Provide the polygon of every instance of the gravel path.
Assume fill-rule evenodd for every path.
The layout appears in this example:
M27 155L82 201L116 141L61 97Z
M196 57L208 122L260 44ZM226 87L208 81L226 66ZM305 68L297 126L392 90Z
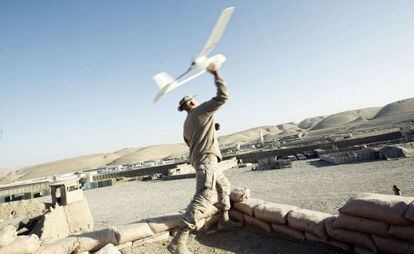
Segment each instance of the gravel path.
M414 158L409 158L392 161L378 161L362 163L331 166L317 160L297 161L293 163L293 168L258 172L246 168L229 170L225 172L233 186L249 187L252 193L252 197L278 203L295 205L299 207L335 214L338 208L342 206L350 197L363 192L370 192L388 194L393 194L392 187L395 183L402 191L403 195L414 196ZM85 191L95 222L96 229L114 225L129 223L143 218L163 215L169 213L174 213L186 207L191 199L195 189L195 179L184 179L184 180L144 182L130 182L99 189Z

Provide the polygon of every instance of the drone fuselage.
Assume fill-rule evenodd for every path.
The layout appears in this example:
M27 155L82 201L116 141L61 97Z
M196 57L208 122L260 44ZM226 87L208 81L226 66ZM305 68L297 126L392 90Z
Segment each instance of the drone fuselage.
M195 66L201 70L206 70L209 65L211 64L215 64L217 68L220 68L222 66L226 59L224 55L218 54L208 58L206 56L202 56L195 59L194 64Z

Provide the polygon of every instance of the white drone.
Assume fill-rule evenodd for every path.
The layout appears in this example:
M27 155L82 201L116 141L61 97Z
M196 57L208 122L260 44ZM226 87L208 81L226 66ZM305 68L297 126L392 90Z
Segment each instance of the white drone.
M219 68L222 66L226 59L223 55L219 54L209 57L207 56L216 46L219 42L233 12L236 7L230 7L223 10L216 24L205 45L201 51L186 71L175 79L165 72L162 72L154 76L153 78L160 90L154 99L154 103L161 99L165 94L169 92L206 72L209 65L213 63ZM187 74L197 67L198 70L199 71L190 76L183 79Z

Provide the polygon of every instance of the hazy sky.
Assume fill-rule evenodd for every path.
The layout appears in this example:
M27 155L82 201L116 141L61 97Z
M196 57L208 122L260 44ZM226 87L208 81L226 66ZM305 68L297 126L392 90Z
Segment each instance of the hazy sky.
M4 1L0 2L0 128L4 131L0 142L0 168L17 167L95 152L109 152L126 147L136 147L162 143L182 142L182 124L186 114L176 111L177 100L185 94L197 93L201 101L211 98L215 93L212 76L205 75L167 95L160 103L151 104L157 88L151 79L153 75L164 70L174 75L183 71L203 46L221 10L234 5L236 9L221 43L214 52L223 54L228 58L222 70L228 85L231 98L228 103L215 117L222 127L221 135L252 127L302 120L307 117L322 115L369 106L381 106L396 100L414 97L414 1L360 1L290 1L247 1L177 1Z

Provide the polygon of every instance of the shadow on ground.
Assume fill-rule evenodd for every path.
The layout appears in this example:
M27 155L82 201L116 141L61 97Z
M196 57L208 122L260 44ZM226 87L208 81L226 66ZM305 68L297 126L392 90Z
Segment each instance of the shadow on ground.
M289 240L278 235L274 234L267 234L255 228L247 227L241 231L225 232L217 232L213 233L199 232L194 235L190 234L188 241L188 246L191 253L198 254L228 254L232 253L241 254L254 254L252 253L267 254L273 253L282 254L342 254L349 253L339 249L325 245L314 243L308 243ZM125 248L121 250L122 254L145 254L149 253L168 254L166 247L173 237L171 237L167 240L131 246L130 248Z
M252 228L247 228L247 229L235 232L220 232L212 234L201 233L196 235L195 239L203 246L214 248L214 252L193 252L196 253L235 253L239 254L256 253L266 254L275 253L292 253L307 254L316 253L321 254L348 253L339 249L321 244L292 241L275 234L267 234L260 232Z
M316 167L320 168L323 167L327 167L335 165L328 162L321 160L311 160L313 161L309 161L308 163L313 166Z

